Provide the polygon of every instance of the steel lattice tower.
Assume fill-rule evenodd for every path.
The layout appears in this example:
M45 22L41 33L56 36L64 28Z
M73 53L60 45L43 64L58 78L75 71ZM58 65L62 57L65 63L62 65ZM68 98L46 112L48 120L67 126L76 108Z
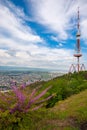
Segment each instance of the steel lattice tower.
M84 64L80 64L80 57L82 57L80 43L80 35L81 37L80 28L80 23L79 10L79 6L78 8L78 19L77 28L76 41L77 41L76 44L76 52L73 56L77 58L77 64L76 65L72 64L70 67L69 72L77 72L85 70L85 68Z

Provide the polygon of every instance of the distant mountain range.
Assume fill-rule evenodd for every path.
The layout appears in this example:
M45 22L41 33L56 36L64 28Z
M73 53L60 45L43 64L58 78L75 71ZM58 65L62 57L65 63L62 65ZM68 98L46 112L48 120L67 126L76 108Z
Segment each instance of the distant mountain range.
M36 68L24 67L10 66L0 66L0 71L32 71L36 72L34 71L38 72L36 71L45 72L52 72L63 73L67 73L65 71L61 70L50 69L44 68Z
M37 68L24 67L20 67L12 66L0 66L0 71L5 71L3 70L7 71L11 70L18 71L47 71L47 69Z

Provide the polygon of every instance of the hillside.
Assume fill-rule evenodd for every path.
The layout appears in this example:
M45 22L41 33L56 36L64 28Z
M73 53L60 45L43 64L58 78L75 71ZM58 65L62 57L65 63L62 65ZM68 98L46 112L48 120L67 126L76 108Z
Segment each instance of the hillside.
M73 96L72 96L69 98L63 101L58 102L55 106L55 107L50 110L55 113L56 113L59 119L60 120L62 121L59 122L59 126L60 128L62 127L64 128L69 127L75 129L87 130L87 90L86 90L82 92Z
M87 130L87 72L81 72L78 74L76 73L72 74L68 74L58 77L46 82L38 82L29 86L27 86L24 90L20 90L20 92L18 88L17 96L19 96L20 97L16 97L14 93L12 92L11 92L4 94L0 94L0 130ZM23 111L25 110L28 98L25 99L27 99L23 105L24 99L24 95L27 97L29 96L29 100L30 100L32 96L32 101L38 99L39 99L37 103L36 101L28 112ZM37 107L38 107L38 102L39 102L39 106L41 102L40 101L42 101L53 94L52 98L47 101L46 99L44 103L43 102L43 106L36 111L31 111L32 108ZM17 108L17 98L19 99L21 99L18 105L21 106ZM34 96L36 87L38 90L35 96ZM40 99L37 97L41 97ZM13 111L14 109L15 111L15 112ZM21 102L22 99L22 104ZM9 110L11 109L12 111ZM44 90L45 88L45 92Z
M64 101L61 101L56 104L55 107L54 107L50 109L45 110L43 109L36 112L34 118L33 116L31 123L32 121L32 124L30 128L30 129L34 130L38 129L36 130L87 130L87 90L84 91L79 94L72 96ZM34 126L33 124L34 122Z
M34 84L33 84L29 87L32 88L30 89L35 88L39 86L42 86L40 89L41 92L43 89L49 87L47 86L52 86L52 87L46 95L47 96L51 95L52 94L56 95L51 99L52 100L48 102L47 107L52 107L56 104L55 103L61 100L63 100L70 96L74 94L76 94L86 89L87 89L87 72L85 71L86 72L81 72L78 74L79 73L70 74L66 74L62 76L58 77L55 78L46 82L42 81L44 82L38 82Z

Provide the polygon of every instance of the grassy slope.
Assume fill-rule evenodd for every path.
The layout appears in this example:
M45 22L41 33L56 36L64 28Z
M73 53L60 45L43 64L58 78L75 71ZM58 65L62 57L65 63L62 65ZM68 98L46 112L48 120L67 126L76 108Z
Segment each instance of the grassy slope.
M86 90L84 91L79 94L74 95L64 101L62 101L58 102L54 108L52 108L52 111L56 113L60 119L65 121L66 119L66 123L65 126L69 123L71 127L72 125L76 127L75 128L77 127L75 126L80 127L81 124L86 122L87 124L87 90Z
M40 88L40 92L41 91L47 87L49 86L53 86L52 87L49 91L50 92L47 92L46 96L48 96L52 94L53 94L55 95L53 99L48 103L48 108L50 105L50 107L54 105L55 105L55 103L61 100L63 100L67 98L68 97L69 97L74 94L77 94L82 91L86 89L87 89L87 72L81 72L80 74L76 73L74 74L70 74L69 76L69 74L58 77L46 82L41 82L31 85L31 89L32 88L39 86L43 86Z
M79 130L81 126L84 122L87 122L87 90L80 92L81 91L87 88L87 72L83 72L79 74L67 75L65 75L54 79L45 83L43 83L41 84L45 87L52 85L53 87L50 92L51 93L60 93L61 95L61 85L64 89L68 87L65 86L75 87L72 89L75 90L76 95L74 95L70 97L69 96L66 100L57 102L55 106L52 108L44 109L44 110L42 109L36 112L37 113L38 113L36 117L37 123L33 122L34 124L33 129L31 125L31 129L33 130L35 129L42 130ZM39 114L39 116L38 120L37 118ZM68 91L66 90L65 90L63 91ZM81 94L76 94L79 93ZM35 114L33 115L35 116ZM35 119L35 117L33 118ZM70 91L71 93L71 90Z
M85 127L86 127L87 119L87 90L85 90L87 87L87 79L86 81L87 76L86 72L84 77L84 73L79 74L81 75L76 74L68 76L68 75L63 76L58 78L56 78L50 81L46 82L38 83L30 86L33 88L40 85L45 86L43 87L42 87L40 91L46 87L50 86L51 85L53 86L51 90L46 94L48 95L54 93L60 93L60 94L59 97L62 94L64 97L64 93L61 93L62 92L61 90L62 86L64 91L68 92L67 94L69 94L69 92L72 92L73 95L73 91L70 90L72 89L67 88L67 86L70 86L70 88L74 87L73 90L75 90L75 93L79 93L80 94L75 94L72 96L67 98L67 99L57 102L56 103L54 107L46 109L47 108L42 108L37 111L26 113L28 114L21 114L19 113L18 117L15 117L15 115L9 115L8 112L3 113L0 113L0 121L2 121L0 125L0 130L12 130L12 126L14 129L15 130L80 130L81 125L82 126L82 130L86 130ZM31 89L28 90L28 88L26 88L27 92L28 91ZM85 91L80 92L81 89L83 90ZM20 117L22 117L22 120L20 120ZM80 124L84 124L83 126ZM3 121L2 119L3 116ZM68 91L66 90L68 89ZM17 123L18 122L20 123Z
M23 128L23 130L80 130L82 124L87 123L87 90L86 90L80 93L80 94L76 94L76 95L74 95L66 99L66 100L63 101L60 101L58 103L56 103L56 105L53 108L49 108L49 109L43 109L43 108L35 112L32 112L24 116L24 119L23 118L22 125L23 125L22 128ZM87 125L85 124L84 126L82 126L82 130L86 130L84 126ZM20 128L19 130L21 130ZM84 127L84 129L83 128Z

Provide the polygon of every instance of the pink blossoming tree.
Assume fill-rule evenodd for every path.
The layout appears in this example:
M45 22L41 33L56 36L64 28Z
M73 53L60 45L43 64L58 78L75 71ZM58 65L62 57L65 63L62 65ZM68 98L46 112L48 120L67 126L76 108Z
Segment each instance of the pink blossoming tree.
M27 113L27 112L36 110L43 106L45 101L46 101L53 97L53 95L50 96L44 99L40 100L40 98L46 94L46 92L52 87L49 87L44 90L38 94L36 93L38 92L37 89L35 89L30 93L32 94L28 94L28 92L26 92L25 88L27 87L25 86L27 85L23 84L18 88L16 85L12 86L12 92L6 93L2 93L4 94L0 93L1 102L2 100L3 104L0 103L1 104L0 107L0 111L4 111L8 109L11 115L12 114L16 112L20 112Z

